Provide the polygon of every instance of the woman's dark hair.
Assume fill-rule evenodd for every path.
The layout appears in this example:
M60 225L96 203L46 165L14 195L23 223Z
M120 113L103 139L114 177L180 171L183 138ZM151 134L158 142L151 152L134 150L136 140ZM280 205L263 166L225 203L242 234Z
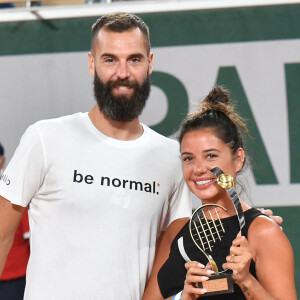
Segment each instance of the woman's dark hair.
M249 133L243 120L234 110L234 106L230 102L229 92L221 86L217 86L210 91L210 92L204 99L200 105L198 111L189 114L182 122L178 138L180 145L183 138L186 133L204 128L211 128L219 139L220 138L224 143L229 145L234 155L239 148L244 148L242 136L240 130L241 128L245 133Z

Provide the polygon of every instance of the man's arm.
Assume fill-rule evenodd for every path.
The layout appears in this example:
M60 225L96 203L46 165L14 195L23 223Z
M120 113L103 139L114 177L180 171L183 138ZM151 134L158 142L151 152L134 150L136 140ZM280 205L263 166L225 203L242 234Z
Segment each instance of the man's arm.
M19 223L22 217L25 207L15 205L10 202L4 198L0 196L0 275L1 275L5 265L6 259L12 245L14 238L15 233Z

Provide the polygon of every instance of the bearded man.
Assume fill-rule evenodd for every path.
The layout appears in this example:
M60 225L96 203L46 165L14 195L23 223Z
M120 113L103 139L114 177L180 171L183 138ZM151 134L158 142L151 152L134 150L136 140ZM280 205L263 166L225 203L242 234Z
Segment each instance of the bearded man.
M90 73L94 76L94 93L97 103L89 113L80 113L55 119L38 121L27 129L8 167L0 184L0 274L11 244L11 239L20 220L25 207L29 205L29 217L31 228L31 249L24 300L38 300L127 299L138 300L142 298L145 285L151 271L157 242L161 234L173 220L191 215L191 204L188 191L183 182L177 142L160 135L138 121L150 92L153 55L150 51L149 29L138 16L125 13L115 13L101 17L92 27L91 51L88 55Z

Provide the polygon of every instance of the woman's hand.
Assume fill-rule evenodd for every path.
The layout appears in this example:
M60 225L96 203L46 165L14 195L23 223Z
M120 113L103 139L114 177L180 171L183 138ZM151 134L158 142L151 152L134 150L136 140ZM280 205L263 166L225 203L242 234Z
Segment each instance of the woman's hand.
M187 268L187 273L183 291L181 297L182 300L195 300L201 295L206 293L207 291L204 289L198 288L198 284L199 282L203 282L208 280L210 275L214 274L214 273L211 269L210 265L209 263L206 267L198 262L192 261L193 262L188 262L185 264L186 270Z
M232 245L230 248L230 254L226 258L226 263L223 264L223 269L229 269L233 271L233 275L232 275L234 282L239 285L249 277L250 273L250 265L252 257L252 253L247 239L239 233L234 241L233 239Z

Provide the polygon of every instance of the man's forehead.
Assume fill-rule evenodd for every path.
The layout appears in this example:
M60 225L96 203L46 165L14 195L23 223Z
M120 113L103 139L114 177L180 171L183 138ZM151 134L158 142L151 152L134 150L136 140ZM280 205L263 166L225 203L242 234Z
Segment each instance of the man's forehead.
M109 48L112 52L113 51L125 50L125 48L130 49L134 49L134 52L141 52L141 53L145 51L147 54L148 50L147 43L145 37L140 29L137 27L121 32L116 32L103 28L98 32L96 43L96 47L101 51L105 51Z

